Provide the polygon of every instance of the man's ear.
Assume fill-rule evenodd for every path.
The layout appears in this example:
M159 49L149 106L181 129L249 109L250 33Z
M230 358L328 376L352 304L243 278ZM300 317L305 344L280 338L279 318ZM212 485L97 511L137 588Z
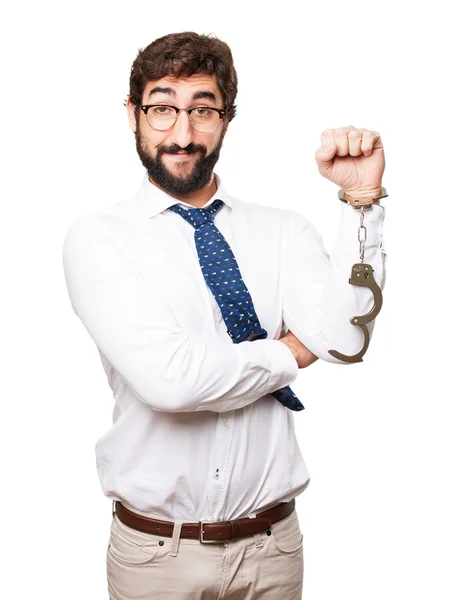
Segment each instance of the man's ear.
M128 116L128 120L131 128L134 133L136 132L137 127L135 113L135 105L131 103L129 95L127 98L126 105Z

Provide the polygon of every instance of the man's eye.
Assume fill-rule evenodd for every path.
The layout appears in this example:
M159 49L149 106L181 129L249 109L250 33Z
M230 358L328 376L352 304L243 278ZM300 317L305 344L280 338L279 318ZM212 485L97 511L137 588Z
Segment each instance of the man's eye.
M196 113L201 116L205 116L208 115L213 112L213 111L205 107L199 107L195 109Z
M157 114L166 114L166 113L171 111L171 109L167 106L159 106L157 107L153 107L153 111Z

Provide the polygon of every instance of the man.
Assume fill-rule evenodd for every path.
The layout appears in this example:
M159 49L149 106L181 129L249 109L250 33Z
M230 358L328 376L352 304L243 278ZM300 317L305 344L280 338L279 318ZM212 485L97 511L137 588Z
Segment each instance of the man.
M295 437L293 411L304 407L289 386L299 371L319 359L349 365L328 354L331 348L353 356L361 347L360 330L349 323L350 316L366 314L372 305L371 290L348 285L361 211L341 202L342 222L332 264L312 223L294 211L251 203L229 196L214 169L227 128L234 117L237 79L229 46L216 38L190 32L165 35L140 52L133 64L126 108L140 158L146 170L140 190L131 200L118 203L101 212L82 216L71 226L64 243L64 268L71 304L97 346L115 399L114 425L96 444L97 467L104 494L113 500L113 517L107 555L108 590L111 598L230 599L270 598L301 599L303 576L303 544L293 499L306 489L310 479ZM320 173L342 188L351 200L379 198L385 162L381 140L376 132L351 126L324 131L316 158ZM365 262L372 264L378 284L384 286L385 256L380 247L384 210L377 199L364 216L369 236L365 243Z

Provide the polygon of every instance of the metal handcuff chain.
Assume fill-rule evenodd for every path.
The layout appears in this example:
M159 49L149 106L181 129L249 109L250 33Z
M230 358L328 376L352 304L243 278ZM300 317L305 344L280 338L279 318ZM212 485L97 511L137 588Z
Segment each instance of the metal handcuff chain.
M350 202L355 209L360 209L360 223L358 231L358 235L360 258L360 262L356 263L352 266L351 275L348 282L353 285L367 287L372 291L374 299L373 306L367 314L363 315L354 316L350 318L350 323L361 328L364 335L364 342L360 351L353 355L347 355L335 350L328 350L329 354L336 358L345 362L363 362L363 356L368 348L370 339L367 324L376 318L381 309L383 301L382 292L380 287L374 279L374 270L370 264L364 262L364 249L366 238L366 228L364 225L364 215L367 208L372 210L372 200L378 199L374 198L360 205ZM339 190L339 199L346 202L350 201L345 197L343 190ZM382 195L379 199L388 196L385 189L382 186L381 191Z

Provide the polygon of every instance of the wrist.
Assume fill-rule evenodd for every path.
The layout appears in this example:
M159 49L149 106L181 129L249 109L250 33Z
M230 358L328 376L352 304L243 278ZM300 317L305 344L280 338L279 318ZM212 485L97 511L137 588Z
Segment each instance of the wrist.
M359 208L363 206L369 207L373 204L380 206L380 200L383 198L388 196L386 189L383 187L372 186L370 187L346 189L341 188L338 193L338 196L341 201L351 204L354 208Z
M351 202L356 202L371 199L379 198L382 194L382 186L377 186L375 187L371 187L361 188L350 190L344 189L344 193L346 198Z

